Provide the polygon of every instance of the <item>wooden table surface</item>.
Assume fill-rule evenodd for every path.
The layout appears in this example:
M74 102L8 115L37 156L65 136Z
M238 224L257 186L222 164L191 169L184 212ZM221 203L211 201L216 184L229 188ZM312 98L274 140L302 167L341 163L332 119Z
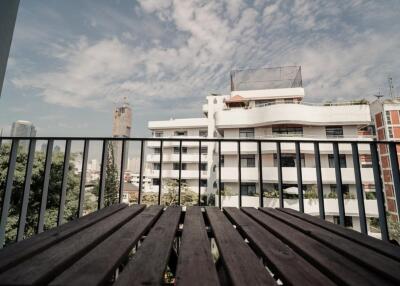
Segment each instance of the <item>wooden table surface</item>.
M223 211L214 207L187 207L185 211L179 206L169 207L136 205L129 207L123 204L117 204L9 246L0 251L0 285L163 285L167 284L190 285L400 285L400 247L379 240L299 212L289 209L224 208Z

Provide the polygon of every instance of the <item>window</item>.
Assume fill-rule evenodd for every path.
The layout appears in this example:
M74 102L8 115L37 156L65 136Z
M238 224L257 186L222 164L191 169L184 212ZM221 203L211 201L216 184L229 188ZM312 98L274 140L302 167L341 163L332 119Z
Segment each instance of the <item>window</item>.
M202 137L207 137L208 135L208 131L206 130L200 130L199 132L199 136Z
M156 170L160 170L160 163L154 163L153 165L153 169Z
M154 137L160 138L158 137L163 137L163 132L161 131L155 131L154 133Z
M239 138L254 138L255 136L254 128L240 128L239 131Z
M296 155L294 154L290 154L282 153L281 156L281 167L296 167ZM305 167L305 161L304 154L300 154L301 166L304 167ZM278 165L277 158L277 154L274 154L274 167L277 167Z
M256 107L260 107L270 105L274 103L275 101L273 98L272 100L270 99L268 100L257 100L255 101L255 105Z
M157 147L158 148L154 148L154 154L160 154L161 149Z
M174 154L179 154L179 149L181 148L177 147L174 147L173 150ZM182 149L182 154L186 154L187 152L187 147L182 147L181 151Z
M241 167L255 167L255 155L241 155Z
M339 155L340 163L340 168L346 168L347 166L346 160L346 156L344 155ZM334 156L333 154L329 154L328 157L329 164L329 168L334 168L335 166L334 160Z
M293 103L293 101L294 103L293 98L288 98L284 99L284 102L287 103Z
M386 111L386 120L388 125L391 125L392 124L391 119L390 111Z
M187 131L175 131L175 136L187 136Z
M326 134L327 138L339 138L343 137L343 127L341 126L330 126L326 127Z
M345 216L344 225L346 227L353 227L353 223L352 218L351 216ZM335 224L339 224L340 222L340 220L339 216L333 216L334 222Z
M158 186L160 181L159 180L158 178L153 178L152 181L152 185L154 186Z
M256 187L255 183L242 183L241 186L241 195L243 195L252 196L256 194Z
M388 128L388 136L389 140L391 138L393 138L393 129L390 125Z
M342 191L343 195L348 194L349 192L349 186L344 184L343 186L342 184ZM330 189L331 193L336 194L337 196L336 186L337 185L330 185Z
M278 126L272 128L272 132L274 136L303 136L303 127L295 126Z
M207 171L207 163L201 163L201 170L203 171Z
M224 157L225 159L224 155L221 155L221 167L224 167Z
M206 146L202 146L201 149L201 154L207 154L208 152L208 147Z
M203 179L201 180L200 181L200 187L207 187L207 180Z
M173 170L177 170L181 169L179 167L179 163L173 163ZM187 165L186 163L182 163L181 166L182 166L181 170L186 170Z

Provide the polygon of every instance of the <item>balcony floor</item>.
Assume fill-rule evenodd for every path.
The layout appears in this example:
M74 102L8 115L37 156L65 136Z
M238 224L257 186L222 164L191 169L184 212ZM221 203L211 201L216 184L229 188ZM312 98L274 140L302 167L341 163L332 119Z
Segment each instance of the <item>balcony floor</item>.
M214 207L187 207L185 211L180 207L169 207L136 205L131 207L121 204L116 204L0 250L0 285L102 285L106 284L127 285L157 285L166 284L193 285L313 285L400 285L400 247L358 233L291 209L253 208L224 208L223 212Z

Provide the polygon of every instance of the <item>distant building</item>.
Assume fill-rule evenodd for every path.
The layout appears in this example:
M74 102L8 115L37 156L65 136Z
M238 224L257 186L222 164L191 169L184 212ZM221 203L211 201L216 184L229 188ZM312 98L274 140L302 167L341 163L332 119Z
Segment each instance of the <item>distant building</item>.
M3 84L10 49L17 15L20 0L10 0L8 1L0 1L0 62L0 97Z
M11 130L11 137L35 137L37 132L35 127L32 122L28 121L19 120L14 122L13 122ZM20 142L20 146L27 147L29 143L30 142L23 140L25 141Z
M112 136L115 138L128 138L131 136L132 118L132 110L125 98L125 100L123 103L115 108L114 112L113 125ZM121 157L122 151L122 143L119 141L113 141L114 158L114 162L119 170ZM126 170L127 162L127 157L125 157L125 162L124 167ZM126 150L130 150L128 144L126 144ZM127 156L127 152L125 152L125 156Z

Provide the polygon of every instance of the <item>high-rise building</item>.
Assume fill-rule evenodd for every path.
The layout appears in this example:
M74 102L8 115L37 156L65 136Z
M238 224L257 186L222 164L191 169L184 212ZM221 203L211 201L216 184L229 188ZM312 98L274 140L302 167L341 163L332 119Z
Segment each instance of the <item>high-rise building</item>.
M300 67L283 67L269 69L234 71L231 75L231 93L226 95L209 95L202 109L205 117L156 121L151 121L147 124L154 137L172 137L177 139L182 137L237 138L263 138L315 140L326 140L330 139L372 141L372 136L368 129L371 124L369 103L364 101L323 104L304 103L305 92L303 87ZM221 177L222 185L218 187L218 144L204 142L201 151L201 177L199 181L198 160L198 142L182 142L182 165L179 167L179 142L164 142L162 166L160 166L160 143L156 141L148 141L145 176L151 179L152 183L146 191L157 192L159 184L159 171L162 167L162 185L166 179L177 179L180 167L182 180L197 194L200 182L201 193L213 194L219 189L223 191L222 206L237 206L239 190L242 194L242 206L258 206L261 186L259 184L257 143L241 143L241 157L238 159L237 142L224 142L221 146ZM351 144L339 144L340 160L346 211L345 226L360 230ZM332 144L320 143L320 155L326 216L327 221L338 222L339 214L336 192L336 179ZM278 192L277 153L276 144L267 142L261 145L264 200L264 206L279 207L279 201L276 196ZM305 212L318 215L318 203L315 199L317 183L313 143L300 143L300 158L305 198ZM379 238L380 234L373 226L378 216L377 204L374 198L374 183L369 144L359 144L361 171L366 199L365 204L370 234ZM285 204L293 208L299 208L297 193L297 170L296 149L294 143L281 143L282 176ZM238 177L238 160L241 160L241 186Z
M113 127L112 134L114 138L128 138L131 136L132 118L132 110L129 104L125 98L123 103L117 106L114 110ZM114 163L119 170L120 166L119 162L121 161L122 150L122 142L118 141L113 142L114 158ZM124 168L126 169L127 161L127 152L125 152L125 164ZM127 143L125 146L125 150L129 150L129 146Z
M13 35L19 4L20 0L10 0L6 1L0 1L0 97L1 93L5 74Z
M18 120L14 122L13 122L11 130L11 136L14 137L35 137L37 132L35 126L29 121ZM25 140L24 140L20 142L20 146L27 147L29 142Z

